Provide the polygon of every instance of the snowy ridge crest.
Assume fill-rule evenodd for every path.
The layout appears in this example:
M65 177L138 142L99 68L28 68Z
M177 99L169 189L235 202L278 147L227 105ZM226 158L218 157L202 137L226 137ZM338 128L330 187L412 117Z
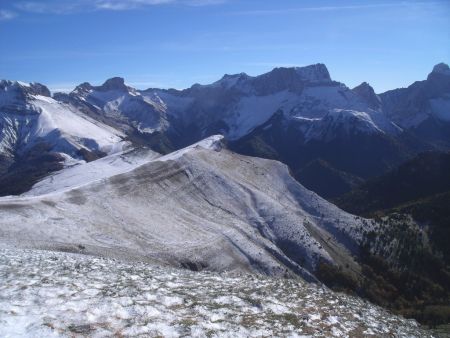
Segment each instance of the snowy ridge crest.
M179 150L166 155L161 157L156 160L161 161L175 160L190 152L200 149L208 150L219 151L223 148L223 143L222 143L224 139L223 135L214 135L205 139L194 144Z

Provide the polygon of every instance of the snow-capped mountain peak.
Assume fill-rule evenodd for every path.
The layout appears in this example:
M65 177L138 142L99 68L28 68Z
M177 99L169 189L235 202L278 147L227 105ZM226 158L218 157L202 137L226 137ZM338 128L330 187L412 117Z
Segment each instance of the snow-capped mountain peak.
M287 88L299 86L299 84L316 83L327 83L332 81L328 70L324 64L316 64L303 67L278 67L267 73L259 76L254 79L257 80L262 80L276 84L281 85L283 84Z
M226 74L219 80L213 83L213 85L218 86L218 85L224 88L228 89L251 78L250 76L243 72L242 73L234 74Z
M126 85L124 79L120 77L114 77L107 80L100 86L93 86L88 83L83 83L78 86L70 94L56 93L55 98L69 105L75 106L85 112L90 116L97 119L101 116L100 120L126 132L136 131L139 133L151 133L165 128L167 124L165 113L166 107L165 102L162 101L157 90L140 91Z
M90 92L93 88L93 87L89 82L85 82L75 87L75 89L71 92L77 95L82 95ZM60 93L55 94L58 96Z
M380 108L381 104L381 100L375 92L373 88L366 82L364 82L352 89L353 93L354 92L363 99L369 104L371 108L375 109Z
M115 90L119 90L128 91L128 86L125 85L125 83L124 78L118 77L114 77L105 81L103 85L102 85L97 89L105 90L103 91Z
M72 92L77 95L86 95L94 91L108 92L109 91L119 91L128 92L131 88L125 85L124 79L120 77L112 77L114 78L107 79L102 85L98 86L92 86L89 82L85 82L77 86Z
M0 83L0 107L7 105L14 105L23 106L27 98L38 95L48 97L51 95L49 89L45 86L39 83L24 83L19 81L1 80Z
M331 78L328 70L325 64L320 63L316 63L318 64L315 64L303 67L295 67L296 72L303 80L314 83L315 82L327 82L331 81Z
M223 80L239 78L243 79L244 78L249 78L249 75L244 72L240 72L242 73L232 74L224 74L224 75L221 80Z

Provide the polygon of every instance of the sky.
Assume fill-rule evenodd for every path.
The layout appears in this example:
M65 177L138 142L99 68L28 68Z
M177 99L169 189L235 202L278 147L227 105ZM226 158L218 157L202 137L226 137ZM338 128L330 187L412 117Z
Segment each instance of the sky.
M277 67L303 66L316 63L325 63L333 79L353 87L364 81L369 83L379 92L410 85L413 81L425 79L435 64L450 61L450 0L408 1L379 0L277 0L17 0L0 0L0 79L45 83L52 91L68 91L84 81L97 85L114 76L124 77L127 84L142 89L153 87L182 89L197 83L206 84L216 81L224 75L245 72L250 75L258 75Z

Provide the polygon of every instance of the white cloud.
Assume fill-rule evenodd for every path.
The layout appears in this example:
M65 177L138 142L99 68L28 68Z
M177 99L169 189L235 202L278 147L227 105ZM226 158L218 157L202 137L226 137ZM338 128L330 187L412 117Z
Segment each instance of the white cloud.
M99 9L110 10L125 10L134 9L147 6L163 5L168 4L176 4L197 7L215 5L222 4L226 2L226 0L98 0L93 2L94 6Z
M324 6L300 7L286 8L278 9L257 10L240 11L231 13L237 15L274 15L287 14L301 12L325 12L334 11L351 10L355 10L377 8L402 7L428 5L433 5L446 3L442 1L433 1L407 2L400 1L398 2L376 3L367 3L356 5L346 5Z
M82 10L85 6L86 3L83 1L73 2L63 0L59 1L38 2L34 1L22 1L15 4L15 7L20 10L27 12L43 14L47 13L56 14L66 14L76 12Z
M135 9L140 7L149 6L159 5L173 3L176 1L174 0L99 0L94 2L93 1L93 5L96 9L105 10L126 10Z
M0 21L3 21L10 20L16 17L17 15L17 14L11 11L5 10L0 10Z
M228 0L71 0L51 0L43 2L42 1L20 1L15 4L15 7L23 11L35 13L67 14L71 13L95 11L103 10L106 11L121 11L130 10L153 6L175 4L196 7L215 5L224 3Z

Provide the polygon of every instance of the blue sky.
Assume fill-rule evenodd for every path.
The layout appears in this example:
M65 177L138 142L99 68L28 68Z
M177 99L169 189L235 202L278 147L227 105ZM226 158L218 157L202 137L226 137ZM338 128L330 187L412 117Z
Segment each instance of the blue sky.
M185 88L194 83L211 83L225 74L245 72L251 75L261 74L277 66L299 66L322 62L326 64L333 78L352 87L363 81L371 83L377 92L408 85L416 80L424 79L436 63L450 61L450 0L437 1L347 0L323 1L187 0L0 0L0 78L42 82L54 90L67 90L84 81L98 84L113 76L123 76L127 83L138 88L159 87Z

